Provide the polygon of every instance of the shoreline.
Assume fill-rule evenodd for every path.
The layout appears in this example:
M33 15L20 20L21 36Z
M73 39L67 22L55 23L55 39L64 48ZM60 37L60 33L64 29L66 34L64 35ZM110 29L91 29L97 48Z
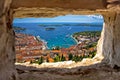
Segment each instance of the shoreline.
M41 36L34 36L37 41L42 41L44 44L46 49L49 49L47 45L47 42L44 40L39 37Z
M74 40L77 44L75 45L79 44L78 40L73 37L73 33L71 36L72 40L73 38Z

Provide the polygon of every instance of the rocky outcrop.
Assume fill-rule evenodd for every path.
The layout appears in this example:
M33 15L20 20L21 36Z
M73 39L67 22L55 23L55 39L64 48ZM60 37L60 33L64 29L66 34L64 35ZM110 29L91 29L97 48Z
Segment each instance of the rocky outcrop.
M17 80L15 67L14 62L15 64L15 56L14 41L14 33L12 29L12 10L10 8L11 0L0 0L0 46L1 44L0 49L0 80Z
M120 39L120 30L119 26L120 28L120 22L119 24L120 19L120 15L119 11L117 12L113 12L107 13L102 16L104 16L104 20L105 22L103 28L103 29L100 40L99 40L97 49L97 53L96 57L99 58L103 59L103 63L104 62L108 64L112 66L110 67L120 66L120 61L119 63L120 57L120 50L119 52L120 48L120 41L119 43Z
M120 66L120 61L119 63L120 55L120 50L119 52L120 48L120 41L119 43L120 39L120 27L119 29L120 25L120 22L119 24L120 18L120 13L114 13L112 15L112 13L104 16L108 18L105 18L105 26L104 37L105 41L104 39L103 50L104 48L103 52L105 59L108 61L109 65L110 63L113 68L115 65Z

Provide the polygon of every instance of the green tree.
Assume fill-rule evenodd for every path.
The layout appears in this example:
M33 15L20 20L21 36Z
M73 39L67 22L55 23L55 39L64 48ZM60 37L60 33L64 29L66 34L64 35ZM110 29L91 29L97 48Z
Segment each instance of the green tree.
M80 61L81 60L79 56L77 55L75 55L72 60L76 62Z
M79 61L82 61L83 57L81 56L79 56Z
M54 61L55 62L59 62L60 61L60 57L59 54L55 56Z
M89 58L93 58L96 54L96 51L91 52L89 54Z
M40 57L38 61L38 64L42 64L43 62L43 57Z
M61 60L61 61L65 61L66 60L64 56L63 55L62 53Z
M72 60L73 58L73 54L70 53L69 56L69 60Z

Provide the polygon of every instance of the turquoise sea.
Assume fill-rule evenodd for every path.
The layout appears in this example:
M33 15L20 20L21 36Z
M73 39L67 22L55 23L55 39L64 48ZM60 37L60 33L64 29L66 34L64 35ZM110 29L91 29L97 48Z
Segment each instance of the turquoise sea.
M76 45L77 44L75 40L71 37L72 34L76 32L89 31L101 31L102 29L102 23L88 23L90 24L84 23L85 24L81 23L14 23L13 26L22 27L22 28L26 28L26 30L25 31L21 31L20 33L29 34L36 36L41 36L39 37L47 42L47 45L50 50L53 47L58 46L62 47L67 48L73 45Z

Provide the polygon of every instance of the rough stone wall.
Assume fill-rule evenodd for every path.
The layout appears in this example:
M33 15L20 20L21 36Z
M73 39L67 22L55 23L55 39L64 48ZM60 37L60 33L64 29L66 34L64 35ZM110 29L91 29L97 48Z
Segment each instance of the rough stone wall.
M62 8L69 9L67 8L72 9L104 9L106 6L106 0L89 0L91 1L87 0L81 0L83 1L79 0L13 0L12 8L13 6L13 8L24 7L29 7L27 8L36 7L40 7L55 8Z
M42 3L38 0L34 1L35 3L32 5L30 5L31 4L30 0L24 0L27 2L23 4L21 4L25 1L18 0L13 0L14 1L16 1L12 4L12 0L6 0L0 0L0 46L0 80L18 80L17 77L17 76L14 63L15 63L15 57L14 40L14 33L12 29L12 20L13 16L12 9L18 7L22 6L23 7L41 7L39 6L46 7L58 7L74 9L75 8L79 9L80 6L80 9L84 8L84 6L86 6L85 9L90 9L105 8L106 2L105 5L101 5L101 3L104 3L104 0L99 0L99 2L96 2L96 0L92 0L93 2L86 2L90 5L88 6L85 1L87 1L88 0L84 0L83 2L85 5L79 6L81 5L75 5L77 1L79 2L80 4L79 0L76 0L76 1L73 5L73 2L70 2L68 5L69 0L51 0L56 3L58 3L57 4L53 6L49 3L49 4L42 4L44 5L37 4L37 1L40 3ZM120 18L120 11L115 10L117 5L117 9L119 9L120 0L108 0L108 5L107 7L112 9L108 12L110 13L106 13L102 16L104 16L105 21L102 33L102 35L98 43L98 53L95 58L103 59L103 63L104 62L111 65L113 68L115 65L120 66L120 46L120 22L119 24ZM47 3L48 0L42 0L45 2L43 3ZM96 6L92 5L94 2L98 4L94 5ZM67 5L63 4L61 6L61 3L67 3ZM97 11L92 11L95 12ZM99 3L100 1L100 5ZM29 4L28 6L28 2ZM12 7L10 6L12 5ZM31 0L32 1L34 0ZM17 5L18 4L20 5Z
M105 48L103 51L104 54L108 54L108 56L104 56L109 59L109 63L113 68L115 65L120 66L120 60L119 62L120 58L120 50L119 52L120 48L120 22L119 24L120 18L120 14L118 13L117 13L113 16L109 17L108 22L106 22L105 29L106 27L105 37L108 37L106 38L105 39L104 43L103 48Z
M17 80L15 67L14 62L15 64L15 56L14 41L14 33L12 29L12 10L10 9L11 1L12 0L0 0L0 80Z
M108 64L112 67L119 66L120 68L120 60L119 62L120 58L120 22L119 24L120 19L120 15L119 11L117 12L110 12L103 15L104 17L104 21L105 21L101 35L101 37L99 41L97 47L98 45L97 50L97 56L96 54L95 58L99 58L104 60L102 61Z
M115 20L113 27L113 53L111 55L110 64L116 65L120 66L120 13L117 13L115 17L116 17Z

